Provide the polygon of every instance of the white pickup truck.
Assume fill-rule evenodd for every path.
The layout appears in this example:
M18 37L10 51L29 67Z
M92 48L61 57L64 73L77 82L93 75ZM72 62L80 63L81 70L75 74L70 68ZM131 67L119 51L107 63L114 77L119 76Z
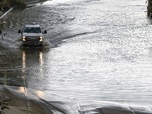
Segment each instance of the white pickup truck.
M35 45L33 46L38 45L43 45L44 38L44 34L48 33L47 32L45 29L43 32L40 26L40 25L35 24L37 25L28 25L30 24L26 25L20 30L17 32L21 33L21 38L23 45Z

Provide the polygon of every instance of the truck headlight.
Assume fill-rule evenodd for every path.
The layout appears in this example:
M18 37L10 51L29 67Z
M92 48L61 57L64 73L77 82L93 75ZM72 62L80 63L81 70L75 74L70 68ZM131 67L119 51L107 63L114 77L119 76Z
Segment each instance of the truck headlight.
M39 41L42 42L43 41L43 37L41 36L40 35Z
M25 38L27 37L23 36L22 39L23 41L27 41L26 40Z

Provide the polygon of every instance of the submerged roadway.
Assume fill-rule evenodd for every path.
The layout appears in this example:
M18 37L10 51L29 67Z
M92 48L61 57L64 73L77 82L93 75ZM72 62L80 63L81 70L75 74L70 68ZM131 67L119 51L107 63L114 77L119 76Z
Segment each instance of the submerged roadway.
M54 94L58 96L72 99L75 101L79 101L78 109L80 109L82 113L89 114L94 112L101 114L152 114L151 101L152 103L152 58L151 19L147 17L146 9L147 5L144 0L95 0L54 0L34 5L23 10L14 10L4 17L6 23L3 27L3 33L0 37L4 37L0 41L0 82L2 85L15 86L19 87L22 86L30 90L39 90L47 94ZM41 25L43 29L45 29L49 32L45 35L46 39L43 47L29 47L23 48L21 42L19 41L20 35L16 32L25 24L34 22ZM131 107L131 103L136 105ZM42 97L43 100L50 100L46 99ZM8 90L12 91L14 90L10 89Z

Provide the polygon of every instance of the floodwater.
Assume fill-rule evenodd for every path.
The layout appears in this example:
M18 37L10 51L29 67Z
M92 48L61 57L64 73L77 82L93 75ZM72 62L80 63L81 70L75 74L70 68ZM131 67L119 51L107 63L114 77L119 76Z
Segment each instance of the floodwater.
M37 4L36 6L30 7L24 10L15 10L8 14L5 18L6 23L2 31L7 33L2 41L0 40L1 47L0 52L0 83L7 85L25 86L25 87L48 92L51 94L55 94L60 96L78 100L82 104L88 101L106 101L127 102L145 104L150 104L152 101L152 32L151 19L148 18L146 14L146 9L147 5L144 0L65 0L55 0L51 1L48 1L42 4ZM18 30L25 24L34 22L41 25L43 29L47 29L46 40L43 47L27 47L23 48L18 40L20 36Z

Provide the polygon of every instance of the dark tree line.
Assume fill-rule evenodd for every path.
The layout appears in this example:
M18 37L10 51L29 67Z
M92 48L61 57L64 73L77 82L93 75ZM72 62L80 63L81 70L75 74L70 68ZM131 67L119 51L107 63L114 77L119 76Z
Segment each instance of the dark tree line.
M11 7L16 6L16 7L25 8L26 6L26 5L23 0L0 0L0 10L2 11L3 10L7 10Z

